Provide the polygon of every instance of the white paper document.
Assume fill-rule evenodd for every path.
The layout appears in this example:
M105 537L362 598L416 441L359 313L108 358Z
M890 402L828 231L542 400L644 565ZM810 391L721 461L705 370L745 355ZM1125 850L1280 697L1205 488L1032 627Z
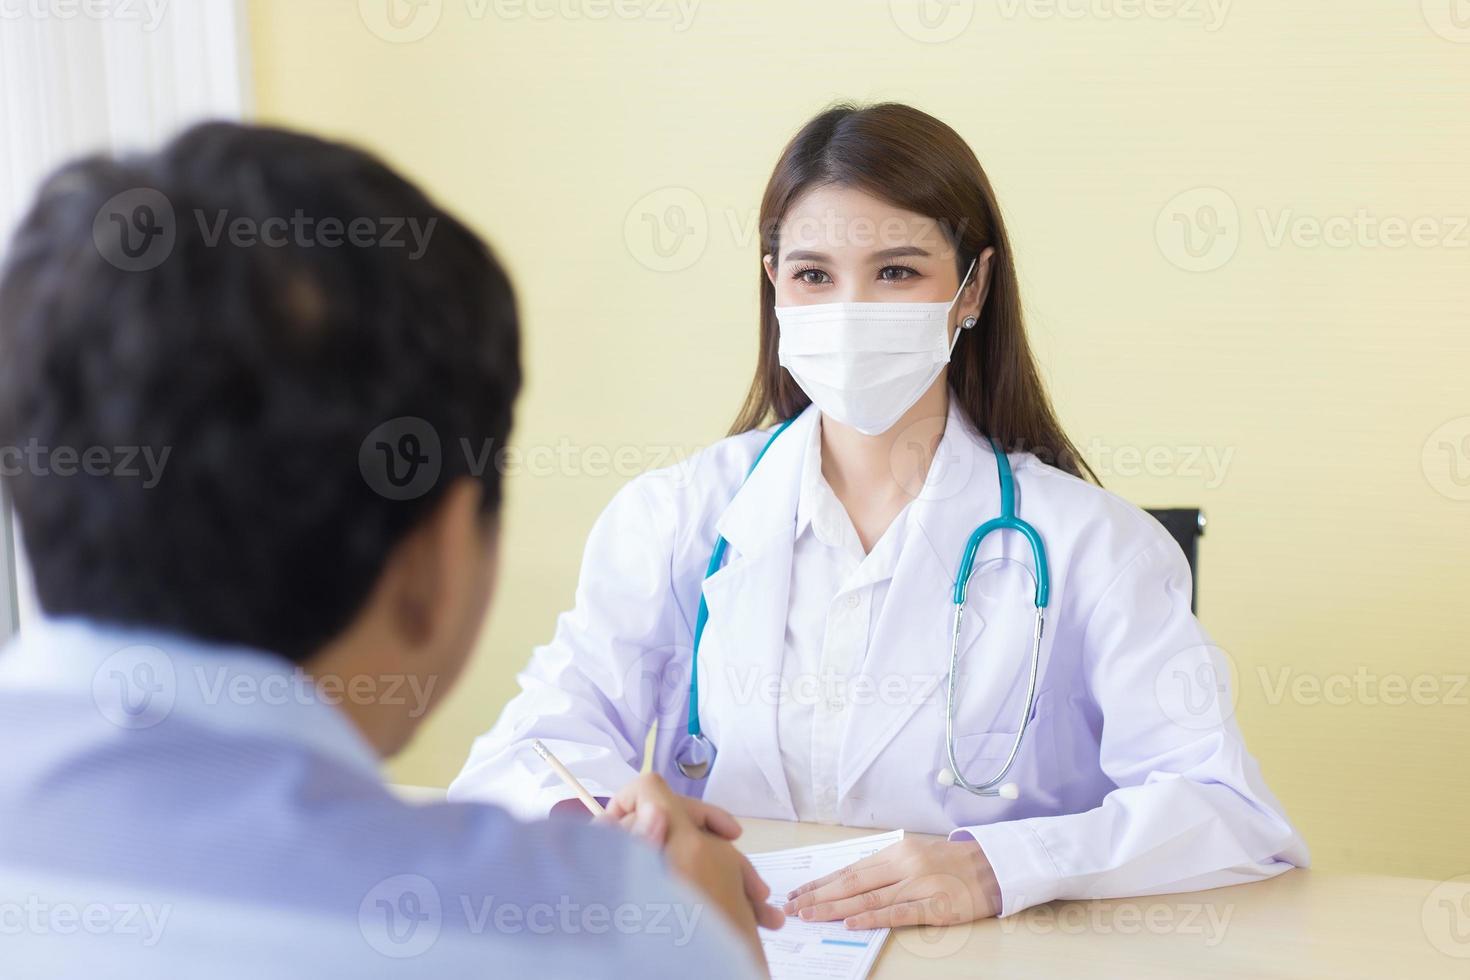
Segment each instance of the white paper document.
M860 980L868 974L890 930L848 930L840 920L829 922L806 922L790 916L782 929L775 931L760 929L760 937L773 980L804 980L811 977L826 980ZM827 844L747 855L753 866L771 888L771 905L784 906L787 894L797 887L862 859L904 838L902 830Z

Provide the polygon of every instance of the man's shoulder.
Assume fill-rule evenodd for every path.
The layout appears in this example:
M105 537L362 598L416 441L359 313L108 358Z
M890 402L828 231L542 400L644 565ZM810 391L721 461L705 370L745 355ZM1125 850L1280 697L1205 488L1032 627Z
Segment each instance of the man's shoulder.
M380 781L299 746L222 735L208 730L163 732L93 730L81 705L51 701L0 722L8 744L11 724L31 720L29 764L0 773L0 878L25 885L37 931L15 954L48 963L87 951L52 939L49 923L74 915L123 915L98 943L117 971L180 972L200 950L253 949L249 975L266 965L352 964L354 976L387 972L403 957L454 974L493 961L513 976L532 969L566 971L663 961L671 968L730 951L729 933L714 911L671 877L657 853L616 830L554 822L522 823L492 804L406 801Z

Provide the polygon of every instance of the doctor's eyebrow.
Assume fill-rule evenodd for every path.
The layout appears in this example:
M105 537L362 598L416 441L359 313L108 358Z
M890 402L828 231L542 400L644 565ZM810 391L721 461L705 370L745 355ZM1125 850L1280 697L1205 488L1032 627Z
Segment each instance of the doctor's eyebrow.
M919 246L910 245L890 248L873 253L869 258L873 261L878 262L895 258L916 256L921 257L929 257L933 254L928 250ZM830 261L830 254L809 250L797 250L789 253L782 258L782 262L805 261Z
M919 246L910 245L895 247L879 251L873 254L871 258L875 261L883 261L894 258L907 257L930 257L932 253L928 250Z

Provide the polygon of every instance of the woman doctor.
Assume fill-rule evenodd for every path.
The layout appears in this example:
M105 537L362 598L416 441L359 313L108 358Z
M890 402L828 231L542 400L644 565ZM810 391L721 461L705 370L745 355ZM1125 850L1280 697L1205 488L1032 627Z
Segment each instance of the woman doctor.
M757 372L731 434L681 467L640 476L619 492L590 533L574 606L520 677L522 691L475 746L451 797L492 799L527 816L542 816L571 795L529 747L539 737L595 795L612 796L640 771L649 726L658 723L651 764L678 791L742 815L916 831L945 839L904 842L795 894L786 911L859 928L1006 915L1051 899L1126 896L1206 888L1259 879L1308 862L1306 847L1269 791L1233 720L1226 664L1190 611L1191 574L1177 545L1152 518L1096 485L1054 416L1026 339L1011 251L991 185L972 152L949 126L906 105L832 108L808 122L782 153L762 199L761 325ZM956 634L956 579L973 531L1002 514L1005 500L1040 540L1010 527L983 535L973 557ZM702 597L708 615L693 657Z

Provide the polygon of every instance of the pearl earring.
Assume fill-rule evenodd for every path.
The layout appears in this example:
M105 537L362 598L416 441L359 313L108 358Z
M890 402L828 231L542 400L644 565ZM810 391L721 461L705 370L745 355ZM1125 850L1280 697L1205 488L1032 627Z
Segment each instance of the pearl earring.
M962 328L967 330L975 327L978 321L976 316L971 315L964 318L961 324Z

